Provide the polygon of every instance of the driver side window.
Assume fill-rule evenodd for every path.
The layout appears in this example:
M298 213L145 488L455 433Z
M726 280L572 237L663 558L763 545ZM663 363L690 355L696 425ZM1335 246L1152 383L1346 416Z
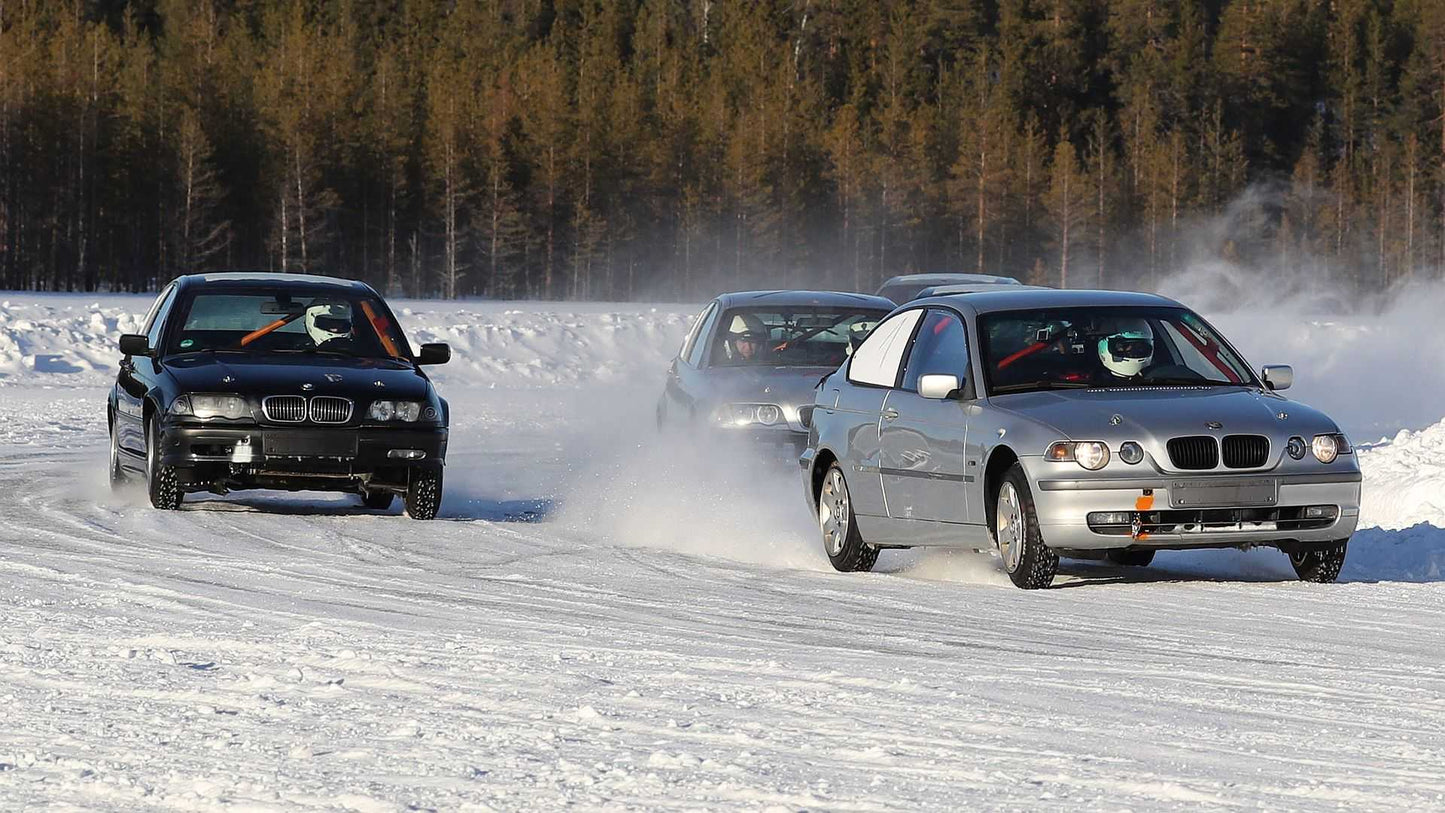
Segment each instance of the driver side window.
M956 314L942 310L930 309L923 321L907 361L902 386L904 390L917 391L919 379L926 374L948 374L957 376L962 384L967 382L969 369L969 359L966 332L963 323Z
M173 284L167 288L157 300L157 305L151 313L145 326L146 335L151 348L159 349L164 328L169 311L176 295L176 289Z

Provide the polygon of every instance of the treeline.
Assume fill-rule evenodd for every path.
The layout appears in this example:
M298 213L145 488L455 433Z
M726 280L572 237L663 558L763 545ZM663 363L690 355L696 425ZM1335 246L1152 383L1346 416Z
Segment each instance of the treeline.
M866 289L895 272L955 270L1003 273L1063 286L1149 286L1199 248L1269 273L1339 271L1360 288L1383 288L1445 261L1445 2L1434 0L829 0L0 0L0 288L50 290L149 289L178 273L228 267L349 275L406 295L574 298L697 297L721 288L813 284Z

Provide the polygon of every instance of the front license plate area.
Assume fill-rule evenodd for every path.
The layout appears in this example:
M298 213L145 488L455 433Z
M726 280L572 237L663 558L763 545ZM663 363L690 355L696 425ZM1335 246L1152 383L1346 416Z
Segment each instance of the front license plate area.
M1170 488L1170 503L1172 508L1195 508L1273 506L1278 502L1278 482L1273 479L1252 479L1221 482L1202 480L1172 482Z
M353 458L357 455L357 434L348 432L300 433L267 434L263 439L264 454L268 457L313 458Z

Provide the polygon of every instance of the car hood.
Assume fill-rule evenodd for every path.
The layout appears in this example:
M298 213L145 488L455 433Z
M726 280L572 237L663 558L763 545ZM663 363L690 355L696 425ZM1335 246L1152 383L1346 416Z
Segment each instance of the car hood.
M1102 440L1115 443L1127 440L1163 442L1172 437L1194 435L1261 434L1277 438L1339 431L1333 421L1317 410L1269 392L1243 387L1213 387L1205 388L1052 391L1012 394L989 398L992 406L1053 427L1062 438L1076 440Z
M718 403L770 403L785 407L795 407L813 403L816 386L822 377L834 371L835 367L816 366L759 367L715 367L709 369L705 378L709 400Z
M429 394L429 381L410 362L376 359L308 356L220 354L201 353L167 359L163 367L175 380L181 392L233 393L256 396L284 394L335 395L361 400L382 397L425 401Z

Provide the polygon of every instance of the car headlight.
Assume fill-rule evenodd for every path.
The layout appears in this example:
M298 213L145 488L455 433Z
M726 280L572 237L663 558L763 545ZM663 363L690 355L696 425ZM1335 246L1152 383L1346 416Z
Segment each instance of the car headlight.
M773 404L726 404L714 411L714 420L718 425L739 427L753 425L772 426L783 422L784 416L781 408Z
M1046 453L1046 459L1055 462L1076 462L1082 467L1090 471L1102 469L1108 463L1110 455L1106 444L1096 441L1073 442L1061 441L1051 445Z
M178 416L191 416L202 419L223 418L234 420L250 417L250 410L244 398L233 395L206 395L190 394L177 397L171 404L170 414Z
M1316 435L1311 444L1311 449L1316 459L1323 463L1328 464L1334 462L1340 454L1350 454L1352 450L1344 435L1336 433Z
M409 401L379 400L372 402L367 414L368 419L377 421L386 422L398 421L403 422L415 422L426 411L435 418L435 410L419 402Z

